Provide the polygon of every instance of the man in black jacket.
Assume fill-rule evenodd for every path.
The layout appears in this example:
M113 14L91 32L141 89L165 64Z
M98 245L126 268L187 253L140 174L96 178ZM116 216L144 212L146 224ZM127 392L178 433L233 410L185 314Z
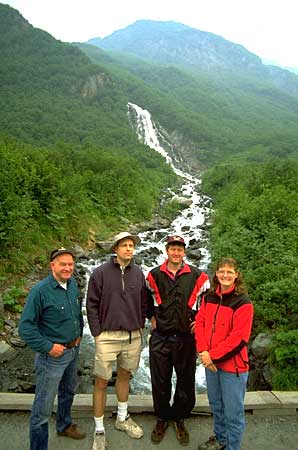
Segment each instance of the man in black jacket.
M115 237L111 250L117 256L112 256L110 260L96 269L90 277L87 296L87 316L91 332L95 339L95 359L94 370L95 380L93 400L95 427L94 440L92 450L103 450L107 446L103 421L106 401L106 388L112 375L113 363L117 363L117 370L116 391L118 402L118 411L115 426L118 430L125 431L131 438L139 438L143 437L143 431L131 418L127 413L130 375L138 368L141 349L141 340L146 314L146 288L144 276L140 268L134 265L132 260L135 247L140 241L139 237L123 231Z
M208 276L196 268L184 262L186 244L182 236L169 236L166 245L167 260L160 266L156 267L150 271L147 277L148 295L148 307L147 316L150 320L153 329L149 345L150 365L153 399L155 412L157 416L157 422L151 434L151 440L155 443L159 443L164 436L170 420L173 420L177 438L181 445L187 445L189 441L189 434L184 423L184 418L188 417L195 403L195 388L196 350L194 336L194 321L197 310L200 295L209 288ZM173 368L175 369L177 380L173 403L170 406Z

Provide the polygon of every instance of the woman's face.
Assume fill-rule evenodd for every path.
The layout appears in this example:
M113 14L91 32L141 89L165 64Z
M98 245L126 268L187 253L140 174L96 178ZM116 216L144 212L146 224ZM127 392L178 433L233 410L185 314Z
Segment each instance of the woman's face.
M224 265L217 270L216 273L217 278L221 286L221 291L223 292L228 290L234 285L238 275L238 273L232 266L228 265Z

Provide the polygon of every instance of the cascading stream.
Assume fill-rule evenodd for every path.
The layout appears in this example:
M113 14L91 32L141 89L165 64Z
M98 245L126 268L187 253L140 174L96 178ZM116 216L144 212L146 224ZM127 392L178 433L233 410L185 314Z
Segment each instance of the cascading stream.
M158 128L152 120L149 112L129 102L128 107L128 113L133 116L132 122L135 127L139 140L162 155L171 166L176 174L181 177L185 181L180 190L179 197L187 198L189 206L179 213L177 217L173 220L169 227L138 233L142 243L136 248L136 256L150 254L150 266L146 259L141 259L142 263L142 268L146 277L149 270L163 262L166 256L165 249L165 240L166 236L175 234L184 236L187 246L191 242L201 242L202 238L202 228L209 213L207 197L202 196L199 192L200 180L188 173L183 172L178 166L180 158L176 158L174 152L171 152L175 159L167 152L161 144L160 134ZM131 385L131 393L147 394L151 392L150 374L149 367L149 351L148 346L144 342L144 347L142 351L140 365L137 372L134 376ZM196 375L196 391L199 392L205 389L205 375L203 367L198 364ZM206 270L210 260L208 250L203 247L199 247L199 251L201 256L200 260L199 269ZM95 268L104 261L91 261L84 267L89 275ZM93 347L93 342L87 322L85 322L84 337ZM196 261L192 261L190 254L185 259L191 264L196 265ZM147 322L145 336L148 336L150 326ZM178 194L172 192L173 198ZM175 383L175 373L173 376L173 383ZM167 142L167 148L171 145Z

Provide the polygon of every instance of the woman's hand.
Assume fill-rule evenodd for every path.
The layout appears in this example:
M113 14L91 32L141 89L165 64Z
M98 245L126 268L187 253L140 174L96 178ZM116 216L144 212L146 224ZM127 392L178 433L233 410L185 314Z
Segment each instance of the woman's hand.
M199 356L202 363L204 367L209 369L210 370L214 372L217 372L217 369L215 365L212 360L208 351L204 351L200 353L199 352Z

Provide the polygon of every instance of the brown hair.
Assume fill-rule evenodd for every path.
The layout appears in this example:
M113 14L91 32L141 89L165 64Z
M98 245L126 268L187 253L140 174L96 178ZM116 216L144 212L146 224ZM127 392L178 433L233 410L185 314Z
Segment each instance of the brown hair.
M238 264L235 259L231 258L223 257L225 258L222 258L217 262L214 275L211 281L211 286L210 291L215 292L217 288L220 284L216 275L216 271L217 271L222 267L226 265L232 267L237 273L238 271L238 275L235 281L235 290L236 294L247 294L247 292L246 288L244 284L243 278L240 270Z

